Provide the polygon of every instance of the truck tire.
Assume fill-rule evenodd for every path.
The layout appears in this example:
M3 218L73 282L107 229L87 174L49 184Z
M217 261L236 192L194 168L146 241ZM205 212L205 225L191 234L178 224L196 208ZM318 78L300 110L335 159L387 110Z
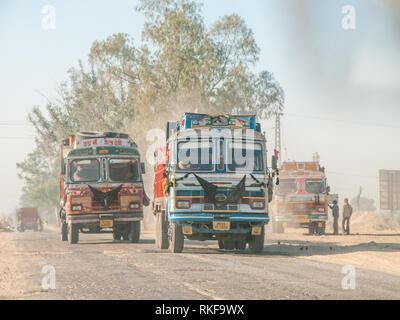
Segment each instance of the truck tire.
M256 236L251 236L250 239L249 243L249 247L252 253L257 254L262 252L264 247L265 229L265 225L264 227L263 225L261 234Z
M246 249L246 241L244 240L238 240L236 241L235 242L235 248L236 250L240 250L242 251Z
M121 232L114 230L113 231L113 239L117 241L120 241L122 236Z
M309 235L313 235L316 231L316 227L314 222L310 222L309 225Z
M157 214L156 225L156 247L163 250L168 249L169 244L168 237L168 226L165 217L165 212L162 212Z
M77 244L79 240L79 226L75 224L69 224L68 229L68 239L70 244Z
M130 228L128 236L128 241L131 243L139 243L140 239L141 230L141 226L140 221L134 221L130 223Z
M68 241L68 226L66 222L62 222L61 225L61 240L64 241Z
M180 253L183 251L184 245L184 236L182 230L182 226L178 224L174 223L170 223L170 231L169 246L170 252L175 253Z
M222 240L218 240L218 243L219 249L224 249L224 241Z
M236 244L234 240L223 240L223 243L224 249L229 250L234 250L235 248L235 244Z
M127 241L131 240L130 239L130 231L126 231L128 232L123 232L120 237L121 238L122 236L122 240Z

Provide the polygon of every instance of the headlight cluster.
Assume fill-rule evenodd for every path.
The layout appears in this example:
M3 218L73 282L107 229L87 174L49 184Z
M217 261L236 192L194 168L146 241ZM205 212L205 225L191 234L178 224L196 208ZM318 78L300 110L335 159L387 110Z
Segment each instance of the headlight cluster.
M179 209L189 209L191 206L191 204L189 200L180 200L176 201L176 207Z
M132 202L129 204L129 208L132 209L136 210L134 209L140 209L140 204L136 202Z
M265 201L263 200L256 200L251 202L251 207L254 209L264 209L265 205Z
M72 211L83 211L83 209L82 205L72 205Z

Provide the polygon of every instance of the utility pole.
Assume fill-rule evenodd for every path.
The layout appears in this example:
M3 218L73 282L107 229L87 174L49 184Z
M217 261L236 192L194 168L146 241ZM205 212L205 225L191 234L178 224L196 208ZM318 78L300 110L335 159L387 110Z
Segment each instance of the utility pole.
M283 113L277 113L279 112L275 113L275 149L278 153L278 166L280 169L281 165L282 158L281 145L281 132L280 117L284 115Z

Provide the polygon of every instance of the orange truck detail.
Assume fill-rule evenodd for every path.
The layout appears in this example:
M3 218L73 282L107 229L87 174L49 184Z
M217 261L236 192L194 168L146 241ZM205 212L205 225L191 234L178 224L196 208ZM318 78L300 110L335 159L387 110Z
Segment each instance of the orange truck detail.
M18 210L17 215L17 230L21 232L23 232L26 230L32 230L36 232L38 231L42 231L42 223L37 208L22 208Z
M284 162L280 169L280 182L275 191L274 200L272 204L273 218L273 227L279 233L283 233L286 227L304 228L308 228L310 234L324 234L327 220L328 220L328 200L330 188L327 184L327 180L324 168L320 166L319 162Z
M74 135L63 141L61 151L60 204L59 219L61 223L61 236L63 241L68 241L72 244L79 242L79 233L112 233L114 240L125 240L135 243L139 242L140 236L140 224L143 219L143 207L149 205L149 200L144 192L143 175L145 171L144 164L140 162L140 155L136 144L127 134L108 132L85 132Z

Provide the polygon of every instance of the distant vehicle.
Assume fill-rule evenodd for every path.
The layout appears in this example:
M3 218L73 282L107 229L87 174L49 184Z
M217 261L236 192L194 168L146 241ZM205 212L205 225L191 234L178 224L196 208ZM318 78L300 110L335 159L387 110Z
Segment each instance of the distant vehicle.
M38 209L36 208L22 208L18 210L17 215L17 230L21 232L23 232L26 230L32 230L36 232L39 231L41 232L43 229L42 222L38 213Z
M79 232L86 233L113 233L114 240L128 240L134 244L140 241L140 222L143 218L143 206L149 205L149 200L145 194L142 175L145 171L144 164L140 162L140 155L136 144L127 134L108 132L103 133L97 132L85 132L74 135L63 141L62 148L60 186L60 204L59 217L61 224L61 235L62 241L69 241L72 245L79 242Z
M266 140L254 116L225 115L215 116L201 114L187 113L181 121L167 123L167 138L166 145L155 153L155 174L153 211L156 218L156 247L163 249L168 249L175 254L183 251L185 238L191 240L217 240L220 249L245 250L247 243L253 253L260 253L264 248L265 226L269 221L268 203L272 196L272 174L267 167L266 154Z
M325 169L319 165L319 162L284 162L281 167L280 172L280 184L276 188L274 198L272 205L273 211L273 226L275 231L279 233L283 233L286 227L302 228L308 228L310 234L324 234L328 217L328 199L330 188L327 183L327 179L325 173Z
M5 217L0 216L0 230L6 231L9 232L13 231L12 222L10 218L11 217Z

